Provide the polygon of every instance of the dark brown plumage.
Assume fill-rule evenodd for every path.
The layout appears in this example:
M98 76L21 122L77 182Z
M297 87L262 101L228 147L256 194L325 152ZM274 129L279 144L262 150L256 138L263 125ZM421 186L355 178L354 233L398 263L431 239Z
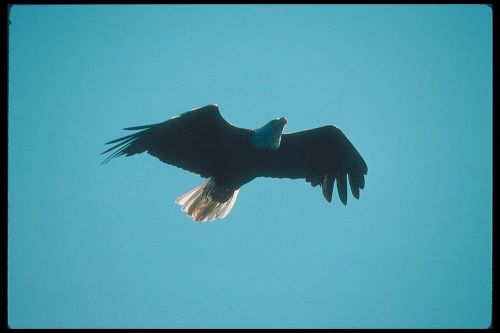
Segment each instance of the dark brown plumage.
M303 178L314 187L319 185L326 200L331 203L335 181L341 202L347 205L347 178L354 198L359 199L360 189L364 188L367 165L356 149L338 127L329 125L313 129L287 134L282 134L287 119L283 118L273 120L260 129L253 130L236 127L223 119L216 105L208 105L180 115L158 124L125 128L125 130L138 130L136 133L108 142L115 145L102 153L114 152L102 163L106 163L112 158L124 155L129 156L144 152L148 153L164 162L211 179L176 200L195 221L204 221L225 217L234 203L240 187L258 177L290 178L295 179Z

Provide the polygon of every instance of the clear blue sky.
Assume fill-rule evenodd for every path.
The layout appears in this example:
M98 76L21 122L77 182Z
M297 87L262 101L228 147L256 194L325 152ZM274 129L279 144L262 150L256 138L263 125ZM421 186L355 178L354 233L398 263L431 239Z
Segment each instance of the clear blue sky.
M406 5L166 6L18 6L12 7L9 44L9 132L8 317L11 328L182 327L228 327L479 328L488 327L491 318L492 174L492 11L485 5ZM335 193L332 205L325 202L320 190L300 180L257 179L243 187L232 211L226 219L204 224L193 223L174 202L176 197L204 181L198 176L165 164L146 154L116 159L102 167L104 143L125 134L121 128L158 122L208 103L217 103L224 117L238 127L257 128L275 117L288 117L287 133L333 123L342 129L367 161L369 172L359 202L349 194L348 205L343 207Z

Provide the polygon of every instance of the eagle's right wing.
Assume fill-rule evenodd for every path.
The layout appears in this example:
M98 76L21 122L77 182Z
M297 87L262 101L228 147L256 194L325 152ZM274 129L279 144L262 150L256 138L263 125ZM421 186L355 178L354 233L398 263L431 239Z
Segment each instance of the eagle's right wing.
M141 153L145 151L164 162L201 175L206 178L214 175L221 164L229 156L237 156L241 149L249 145L251 141L252 131L236 127L224 120L216 105L209 105L187 112L161 123L150 125L125 128L125 130L141 130L135 133L106 143L111 144L116 143L116 145L103 152L103 154L113 151L102 163L106 163L111 159L122 155L129 156Z

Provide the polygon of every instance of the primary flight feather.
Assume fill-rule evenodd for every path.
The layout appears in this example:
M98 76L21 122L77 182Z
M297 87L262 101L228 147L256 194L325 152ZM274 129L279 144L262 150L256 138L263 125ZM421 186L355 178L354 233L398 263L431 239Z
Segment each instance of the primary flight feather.
M146 152L164 162L198 174L208 180L175 200L190 217L197 222L209 221L226 217L234 205L240 188L257 177L289 178L294 179L303 178L314 187L319 185L326 200L331 203L335 181L337 184L338 195L343 204L347 204L347 181L354 197L359 200L360 189L364 189L367 165L356 149L338 127L331 125L288 134L282 133L287 122L286 118L273 119L259 129L245 129L234 126L226 121L221 115L217 105L209 105L186 112L161 123L149 125L124 128L139 131L106 143L115 145L102 153L111 153L102 163L107 163L110 159L123 155L128 156Z

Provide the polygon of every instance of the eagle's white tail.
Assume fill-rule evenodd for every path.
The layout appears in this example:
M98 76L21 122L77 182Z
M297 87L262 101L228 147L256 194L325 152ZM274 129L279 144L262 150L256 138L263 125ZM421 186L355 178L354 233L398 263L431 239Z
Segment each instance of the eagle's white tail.
M181 206L182 211L186 212L186 214L192 217L195 222L204 222L226 217L231 210L238 196L239 189L234 190L234 192L224 194L230 197L228 200L222 203L213 199L211 194L229 190L225 188L218 188L212 177L209 180L177 198L175 202Z

